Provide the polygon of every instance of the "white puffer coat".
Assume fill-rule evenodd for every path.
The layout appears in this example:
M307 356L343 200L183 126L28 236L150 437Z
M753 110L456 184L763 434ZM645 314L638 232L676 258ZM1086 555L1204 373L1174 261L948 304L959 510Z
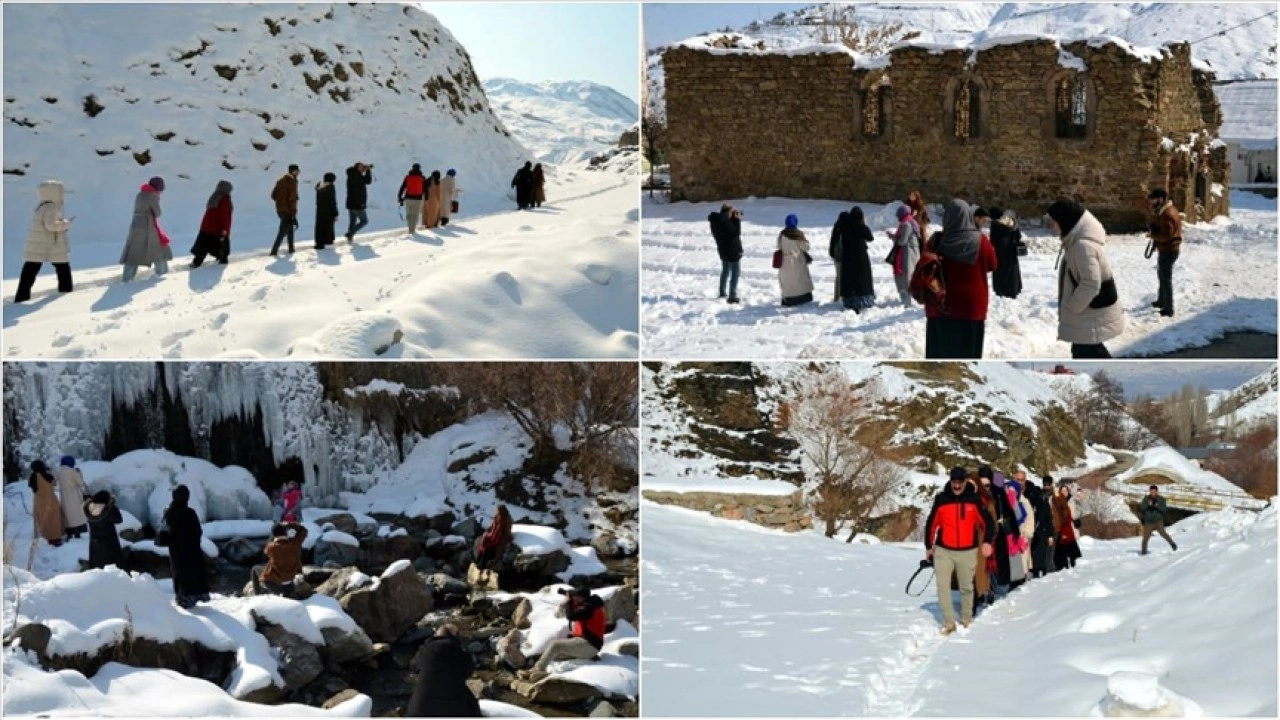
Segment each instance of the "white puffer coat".
M1104 281L1115 277L1105 251L1106 233L1101 224L1092 214L1086 211L1077 223L1062 239L1063 256L1059 266L1059 312L1058 339L1072 344L1089 345L1104 343L1120 335L1125 328L1125 316L1120 299L1107 308L1091 308L1090 304L1098 294Z

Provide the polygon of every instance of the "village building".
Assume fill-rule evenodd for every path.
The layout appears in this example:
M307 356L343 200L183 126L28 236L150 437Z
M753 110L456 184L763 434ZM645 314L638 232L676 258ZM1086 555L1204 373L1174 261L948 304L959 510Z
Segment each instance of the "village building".
M877 58L866 58L834 45L782 52L751 48L679 46L663 54L672 200L713 201L751 196L820 198L881 203L899 201L917 187L932 204L953 197L1014 210L1021 218L1040 218L1053 199L1065 195L1078 199L1112 230L1142 229L1148 221L1147 192L1162 186L1191 223L1229 212L1230 169L1227 147L1218 137L1222 119L1211 72L1194 62L1189 44L1171 44L1157 50L1140 50L1112 37L1064 43L1044 36L998 37L968 48L906 43Z
M1277 158L1277 81L1273 79L1239 81L1220 84L1214 87L1222 109L1223 121L1218 135L1226 143L1232 170L1230 180L1232 187L1246 188L1275 198Z

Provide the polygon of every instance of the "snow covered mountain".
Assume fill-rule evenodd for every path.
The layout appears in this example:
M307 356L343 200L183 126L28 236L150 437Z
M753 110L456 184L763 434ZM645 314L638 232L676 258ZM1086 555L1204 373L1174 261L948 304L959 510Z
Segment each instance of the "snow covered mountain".
M1137 46L1152 47L1175 41L1197 41L1193 54L1216 72L1220 80L1270 78L1277 77L1276 35L1277 20L1272 5L1253 3L1215 5L1183 3L907 3L858 4L854 16L861 27L880 27L901 23L903 32L919 32L913 42L945 44L969 44L998 36L1035 34L1070 39L1112 35ZM767 49L786 50L818 43L817 25L836 6L814 5L752 23L739 30L750 42L763 41ZM648 103L645 114L660 118L665 116L660 48L656 48L648 56ZM710 33L687 41L703 45L722 33Z
M1211 394L1209 398L1211 416L1219 424L1232 421L1237 425L1237 429L1244 429L1253 424L1277 421L1277 389L1280 384L1277 369L1273 367L1270 371L1254 378L1229 392Z
M4 7L4 277L15 277L22 262L22 247L38 182L55 177L67 184L67 214L81 219L72 229L72 265L77 268L115 264L129 225L133 197L141 183L158 174L166 180L163 224L183 252L196 234L205 202L218 180L232 181L236 206L232 248L267 247L274 238L277 219L269 191L290 163L300 164L300 221L309 229L315 206L313 187L326 171L338 174L341 204L343 171L358 160L375 164L375 183L369 190L370 230L395 226L398 182L413 161L427 170L456 168L469 214L505 208L511 173L528 154L492 110L464 47L430 13L400 4L233 4L20 5Z
M556 82L528 83L506 78L495 78L484 81L483 86L494 111L512 132L542 163L571 164L583 162L618 144L620 135L639 121L639 109L636 103L612 88L592 82Z

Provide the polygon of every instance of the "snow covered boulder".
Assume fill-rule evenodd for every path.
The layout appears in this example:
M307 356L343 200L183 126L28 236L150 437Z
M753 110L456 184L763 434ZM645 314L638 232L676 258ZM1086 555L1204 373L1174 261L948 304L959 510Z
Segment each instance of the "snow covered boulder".
M1107 696L1090 713L1096 717L1191 717L1203 715L1203 710L1195 703L1160 686L1158 677L1148 673L1129 671L1120 671L1112 674L1108 679Z
M337 599L345 612L376 642L394 642L406 632L414 627L420 619L434 608L434 599L431 589L412 569L408 561L402 560L392 564L379 578L371 578L355 568L344 568L319 587L317 592Z
M221 544L219 548L221 557L234 564L247 567L266 562L265 550L266 544L265 540L256 540L243 537L236 537Z
M355 517L349 513L344 512L334 513L334 514L316 517L313 520L304 513L304 517L318 525L330 524L335 529L353 536L358 535L359 525Z
M326 667L317 647L295 634L278 625L265 623L257 625L257 632L265 637L269 645L277 655L279 671L287 690L292 691L302 688L321 674Z
M519 549L519 553L512 561L509 569L514 581L521 585L541 587L558 581L560 577L573 563L572 550L562 534L556 528L517 524L512 526L513 546Z
M344 567L357 565L361 555L361 547L359 541L354 537L344 532L333 530L328 530L322 534L316 543L314 559L316 564L323 565Z

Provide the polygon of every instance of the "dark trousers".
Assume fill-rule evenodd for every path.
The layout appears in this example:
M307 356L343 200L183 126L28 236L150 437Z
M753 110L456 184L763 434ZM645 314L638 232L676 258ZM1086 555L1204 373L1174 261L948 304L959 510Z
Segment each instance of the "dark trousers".
M926 359L982 359L985 334L985 321L956 319L952 318L939 317L926 319Z
M1104 344L1071 344L1072 359L1109 359L1112 357Z
M737 298L737 287L740 275L740 261L722 261L722 271L720 276L719 295L722 297L726 296L726 290L729 297Z
M24 263L20 275L19 283L15 297L15 302L24 302L30 299L31 290L43 263L29 261ZM57 277L59 292L71 292L73 288L71 270L69 263L50 263L54 266Z
M1174 310L1172 280L1173 268L1180 254L1179 250L1158 252L1157 273L1159 285L1157 299L1157 306L1163 314L1172 315Z
M207 255L212 255L220 264L227 264L229 252L229 239L209 233L199 232L192 251L193 255L192 267L197 267L201 266Z
M294 232L297 225L296 216L281 213L279 229L270 254L274 256L277 254L282 241L287 239L288 249L289 254L294 252Z
M368 224L368 219L366 210L362 209L349 209L349 226L346 235L349 242L353 240L354 235Z

